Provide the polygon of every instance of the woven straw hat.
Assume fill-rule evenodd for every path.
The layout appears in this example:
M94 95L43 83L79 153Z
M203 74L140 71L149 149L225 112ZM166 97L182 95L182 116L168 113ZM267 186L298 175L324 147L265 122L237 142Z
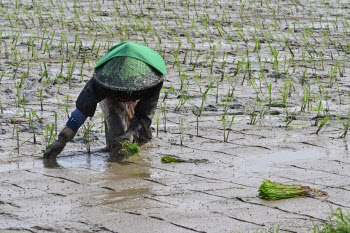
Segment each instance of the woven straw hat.
M124 91L135 91L147 89L158 84L164 80L165 68L165 64L160 55L153 50L143 45L130 42L123 42L111 48L107 54L99 60L95 67L95 72L93 78L96 82L105 87L113 90Z
M96 82L102 86L112 90L125 91L134 91L143 90L154 86L158 84L163 81L164 77L161 73L151 66L140 60L132 57L116 57L111 59L103 65L96 69L93 77Z

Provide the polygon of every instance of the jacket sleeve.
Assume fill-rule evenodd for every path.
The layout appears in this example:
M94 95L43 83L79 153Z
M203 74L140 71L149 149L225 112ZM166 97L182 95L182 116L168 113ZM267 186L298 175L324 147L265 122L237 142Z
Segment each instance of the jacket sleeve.
M135 108L135 112L134 117L130 120L130 124L128 129L127 132L129 132L134 136L134 140L137 141L138 139L147 138L146 134L150 132L150 128L154 114L156 110L159 97L161 89L163 85L163 83L159 83L155 88L151 88L151 89L146 96L140 99ZM149 136L150 140L151 136Z
M84 88L81 92L76 102L76 107L83 113L87 116L92 117L93 117L96 110L97 104L104 99L108 95L108 91L104 90L106 89L97 84L96 83L93 79L90 79Z

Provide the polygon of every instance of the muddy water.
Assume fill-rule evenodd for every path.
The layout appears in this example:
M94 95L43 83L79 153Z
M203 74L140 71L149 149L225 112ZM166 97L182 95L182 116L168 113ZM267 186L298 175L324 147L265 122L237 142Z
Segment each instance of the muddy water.
M94 228L92 220L87 218L91 215L98 219L103 218L108 222L108 216L132 209L138 209L148 207L147 200L141 197L149 195L153 183L144 181L151 176L148 167L138 165L140 158L131 158L127 159L101 153L95 153L91 155L85 155L70 157L62 157L56 160L45 161L39 160L28 162L2 164L0 168L2 176L2 187L1 200L8 199L1 206L2 211L0 221L1 229L16 229L23 230L44 228L49 223L48 231L59 231L52 222L53 218L60 222L66 221L65 230L83 230L80 225L86 225L87 229ZM96 213L94 209L99 209Z
M280 225L281 231L309 232L313 224L322 222L330 216L331 208L350 208L350 170L348 137L340 138L346 125L350 100L348 83L349 35L347 1L185 1L130 1L126 3L118 1L20 1L16 4L12 1L3 0L1 4L0 77L0 232L254 232ZM74 102L87 81L92 77L94 64L114 44L126 40L145 44L154 49L163 56L167 66L167 73L160 99L167 108L163 113L160 106L152 123L154 139L142 148L140 158L120 159L101 152L105 144L103 119L99 106L94 117L87 121L94 125L91 134L92 155L87 155L81 129L56 161L44 163L41 158L46 146L45 127L57 123L58 132L67 121L67 112L75 110ZM257 191L264 177L278 182L305 185L328 192L329 199L300 198L273 202L263 201L257 198ZM174 155L192 163L163 164L159 161L163 155ZM321 121L328 113L331 118L317 134ZM197 119L192 110L204 106L201 116ZM202 97L211 81L213 87ZM231 130L227 128L234 114ZM183 119L183 131L178 122ZM276 107L267 108L271 101Z
M275 166L278 165L282 165L286 163L296 162L304 160L305 161L309 161L313 159L317 159L326 156L327 152L318 151L314 150L307 150L305 151L282 151L272 154L258 155L254 157L248 159L244 159L243 164L238 167L244 171L255 171L253 172L270 171L276 169L282 169Z

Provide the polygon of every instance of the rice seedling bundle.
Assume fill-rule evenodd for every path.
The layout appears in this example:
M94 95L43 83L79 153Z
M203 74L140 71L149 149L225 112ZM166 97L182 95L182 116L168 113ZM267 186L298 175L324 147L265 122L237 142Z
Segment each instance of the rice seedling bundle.
M267 200L276 200L295 197L300 196L307 196L308 194L308 190L310 190L310 188L306 186L296 185L288 185L274 182L270 180L264 179L264 180L258 191L260 199L261 198Z
M161 159L161 162L164 163L173 163L184 162L186 161L178 158L171 157L173 156L164 155Z
M136 156L140 152L140 148L138 147L138 143L136 142L132 143L128 141L125 141L121 143L122 147L125 151L126 152L125 156L127 157L132 156Z

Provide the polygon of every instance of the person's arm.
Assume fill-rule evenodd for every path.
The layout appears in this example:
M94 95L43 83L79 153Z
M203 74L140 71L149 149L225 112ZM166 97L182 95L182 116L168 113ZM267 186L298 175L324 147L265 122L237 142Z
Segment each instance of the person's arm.
M58 136L58 139L52 144L49 147L44 154L44 159L54 158L63 151L64 147L65 147L66 143L73 139L75 135L78 130L84 123L88 116L91 117L94 115L98 102L105 98L106 91L102 90L100 86L95 84L95 82L91 79L86 85L80 94L76 102L76 109L72 113L64 128L61 131Z
M135 108L135 112L134 117L130 120L130 124L124 138L133 141L137 141L144 136L147 132L151 125L154 114L156 110L157 105L160 93L163 83L161 83L156 86L145 91L149 93L147 93L144 98L143 96L137 104Z

